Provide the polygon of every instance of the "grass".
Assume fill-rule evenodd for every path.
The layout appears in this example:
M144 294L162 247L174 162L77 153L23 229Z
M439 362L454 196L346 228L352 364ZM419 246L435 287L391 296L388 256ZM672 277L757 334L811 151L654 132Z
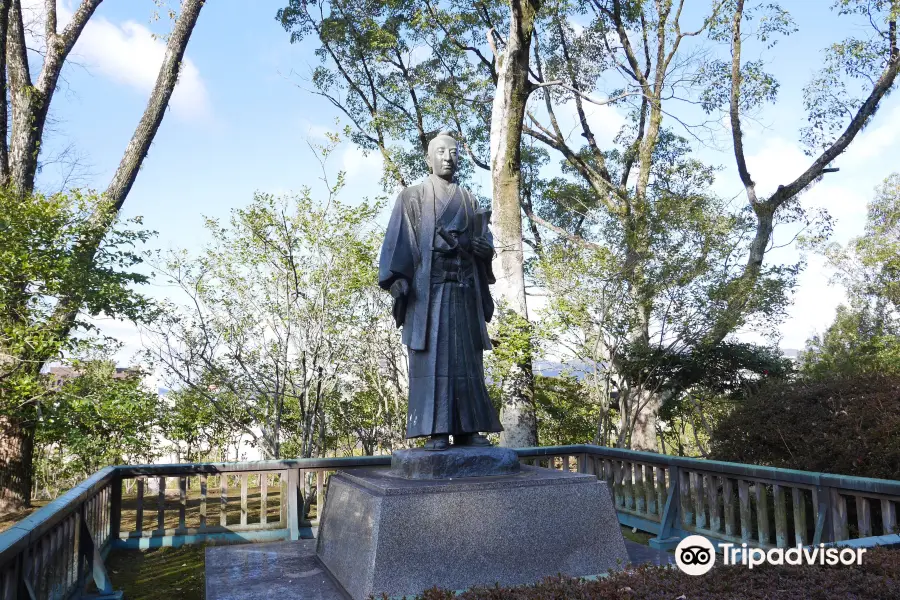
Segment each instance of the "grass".
M641 531L633 532L632 528L624 526L620 526L621 531L625 539L647 546L649 546L649 540L656 537L654 534Z
M205 544L175 548L161 548L149 550L129 550L112 552L106 561L107 567L114 589L122 591L128 600L161 600L168 599L191 600L205 600Z
M9 512L4 514L0 514L0 533L11 527L17 522L27 517L32 513L51 501L49 500L34 500L31 507L19 511Z
M200 525L200 513L201 497L199 485L187 490L185 512L185 527L197 529ZM178 489L167 488L164 503L164 525L166 529L178 528L180 501ZM144 532L158 528L158 494L146 490L144 498L142 526ZM227 492L226 521L227 526L238 525L241 521L241 506L240 489L239 485L229 485ZM221 505L220 489L216 480L216 487L209 486L207 497L207 526L216 526L220 525ZM137 495L123 496L121 532L136 531L137 505ZM261 507L261 493L259 487L248 487L247 498L247 524L260 523ZM269 485L266 505L267 523L279 522L281 510L281 502L280 487Z
M164 528L173 530L179 526L179 514L180 502L177 478L169 478L165 492L164 507ZM199 477L188 477L190 486L187 490L185 512L185 527L197 529L200 525L200 508L201 500ZM228 476L226 515L226 526L238 525L241 521L240 477ZM222 503L219 476L209 476L208 481L207 504L207 525L219 526ZM127 532L136 531L137 499L135 487L131 484L130 488L123 489L121 531ZM278 476L269 474L266 511L268 523L279 522L281 510L281 483ZM247 505L247 524L260 523L261 510L261 492L257 475L252 475L248 482ZM144 497L142 526L144 532L157 529L159 499L158 494L146 487ZM0 532L9 528L49 502L51 500L35 500L32 507L20 511L0 514ZM316 519L316 505L310 506L309 519Z

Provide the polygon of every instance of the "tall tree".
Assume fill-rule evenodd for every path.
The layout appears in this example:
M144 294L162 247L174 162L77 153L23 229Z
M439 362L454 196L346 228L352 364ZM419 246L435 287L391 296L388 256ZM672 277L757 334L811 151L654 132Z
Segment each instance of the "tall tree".
M0 468L0 510L16 510L27 502L31 486L33 436L38 420L40 407L54 399L53 389L40 373L48 360L79 353L93 342L83 336L66 337L57 335L57 308L61 300L77 294L83 301L83 314L73 323L81 332L94 333L96 328L85 316L102 314L136 321L151 312L148 302L131 286L146 282L147 277L133 270L143 258L135 249L151 234L134 228L128 223L117 225L106 232L95 259L87 262L80 253L79 244L84 238L95 234L96 224L90 217L104 199L75 193L46 196L34 193L25 198L5 188L0 188ZM46 416L51 409L45 406L43 411Z
M0 184L18 196L23 204L30 202L44 137L47 118L60 76L70 53L102 0L81 0L66 27L59 31L57 1L45 1L44 40L46 49L37 79L33 81L20 0L3 0L0 5L0 61L6 59L0 70L0 89L5 91L0 117ZM82 229L81 236L70 248L73 261L87 266L97 262L105 236L111 231L162 120L174 89L187 45L205 0L183 0L172 31L168 38L165 55L147 106L123 154L120 164L101 199L85 217L91 225ZM0 510L29 503L35 414L26 410L15 415L0 415L0 473L9 474L0 477ZM52 312L40 334L45 342L40 350L3 348L4 367L36 376L47 361L55 357L58 347L68 339L91 292L90 287L70 281L71 285L57 289ZM20 322L29 312L29 303L43 302L44 291L16 273L12 279L25 282L7 312L14 327L29 325Z
M332 47L321 51L326 63L312 79L317 90L343 91L329 96L338 107L361 106L354 98L364 92L374 99L380 95L378 71L351 71L350 65L402 70L383 56L398 49L416 64L427 65L429 77L403 78L405 96L370 102L352 114L363 132L380 127L388 143L373 143L372 148L406 144L396 132L413 132L415 98L433 99L418 105L443 109L428 114L433 121L454 123L454 105L471 108L460 127L475 168L496 167L495 154L520 124L526 140L562 159L562 175L542 184L540 175L522 184L519 153L493 170L497 233L513 232L498 250L499 269L515 286L500 290L513 308L523 305L524 285L515 273L523 247L513 233L525 231L525 242L538 256L548 241L567 240L567 248L607 254L608 282L621 288L609 297L624 302L619 309L603 311L617 319L626 315L628 327L619 343L600 348L599 362L607 364L627 392L623 443L646 449L656 449L657 414L666 396L646 387L646 378L627 382L617 354L629 347L670 346L674 340L658 333L672 329L671 308L702 310L703 326L680 328L680 346L712 349L753 318L778 316L798 265L763 265L776 224L828 228L827 218L801 209L797 195L818 179L872 116L896 77L896 1L839 0L835 5L842 16L861 16L875 27L869 39L848 40L831 48L826 68L805 91L810 124L804 138L825 148L803 175L768 198L758 197L743 156L742 117L777 99L778 83L761 62L742 60L742 48L771 44L797 29L789 14L776 4L715 0L705 14L686 13L684 0L553 0L538 5L496 1L383 3L376 0L341 0L340 6L358 5L367 26L364 45L332 34L354 32L352 27L324 12L305 32L324 32ZM748 195L747 207L732 214L709 192L713 170L689 156L708 135L717 110L727 117L736 163ZM611 106L626 111L628 119L611 145L600 141L589 116L590 106ZM855 76L867 85L858 101L849 93L837 97L843 104L830 104L828 89ZM501 67L525 73L515 98L500 78ZM512 191L527 224L512 226ZM679 252L679 238L700 251L700 261ZM504 63L510 45L517 53L526 37L530 51ZM524 118L517 122L518 101L527 99ZM706 122L695 123L699 107L711 115ZM388 15L402 5L405 17L392 20ZM484 115L485 97L492 97L492 115ZM716 280L701 266L715 264ZM569 135L570 114L578 136ZM715 241L718 250L710 255L707 245ZM729 243L720 228L731 227ZM310 4L293 1L291 9ZM485 141L492 154L484 158Z
M188 301L183 305L172 305L158 322L148 328L148 346L171 378L172 387L190 391L193 397L209 404L232 429L242 431L267 457L280 458L286 439L297 457L323 456L326 451L328 403L351 385L350 378L359 373L357 340L370 337L374 322L385 315L383 302L371 302L377 279L377 236L370 226L379 205L344 206L337 198L344 176L329 185L327 201L315 202L309 189L289 199L258 194L247 208L233 211L230 223L206 222L213 239L196 258L179 251L168 258L160 268Z
M37 489L43 488L45 497L51 497L76 485L105 465L147 463L158 455L153 440L159 429L163 407L156 392L143 389L140 370L118 373L111 362L85 357L88 359L71 361L66 376L60 378L42 406L43 415L35 437L39 463Z
M771 44L797 29L788 13L775 4L746 4L741 0L715 3L697 27L686 31L681 24L684 2L595 0L583 3L594 19L578 33L567 19L568 4L559 3L560 12L548 11L546 53L536 55L535 70L544 80L565 82L542 92L546 104L542 115L535 110L528 134L564 156L568 170L580 176L589 194L562 193L559 184L554 191L568 212L555 205L548 213L528 215L540 225L579 246L601 252L612 249L621 262L614 272L627 290L630 332L621 348L668 344L661 335L656 343L650 333L670 323L670 308L684 305L667 291L685 286L660 285L656 266L668 261L655 247L661 235L694 231L697 243L715 231L714 219L697 220L685 230L679 221L666 223L663 200L671 207L689 200L683 191L675 194L666 180L681 167L668 168L673 146L687 143L663 124L666 119L697 141L705 129L690 125L676 111L681 97L698 104L710 114L722 109L728 118L737 166L747 192L751 231L735 220L736 242L718 249L731 248L717 260L728 269L696 299L705 297L702 321L680 341L699 348L713 348L760 311L775 309L790 281L791 270L762 266L776 223L817 221L817 216L803 213L796 196L819 178L873 115L886 91L894 84L898 67L896 44L897 2L836 2L840 14L861 13L875 28L870 39L848 40L829 49L829 63L805 91L811 126L803 132L806 140L823 149L800 178L781 186L768 198L758 197L744 158L741 117L777 97L778 84L759 61L742 62L742 46L752 43ZM629 436L632 447L656 449L656 417L666 395L645 390L641 381L621 381L638 393ZM620 133L615 149L600 149L583 107L611 102L630 109L631 120ZM580 147L569 142L556 114L560 101L572 100L584 143ZM598 87L606 64L624 80L610 99L590 96L584 92ZM703 284L705 271L690 262L668 264L674 277ZM701 34L728 46L731 59L701 58ZM833 87L855 77L864 81L863 98L832 94ZM581 233L593 220L595 233L611 217L617 224L613 238L602 232L599 239ZM699 256L706 262L711 247L701 242ZM617 370L615 352L607 352L605 358ZM742 32L742 26L752 21L755 27Z
M494 226L497 251L497 287L501 301L500 318L521 323L516 329L527 335L528 324L521 228L519 148L527 99L534 88L528 76L532 36L541 2L536 0L493 1L470 3L420 1L396 3L379 0L333 0L317 3L293 0L276 15L295 42L314 34L321 45L316 51L324 63L312 73L313 92L327 98L355 125L354 140L365 149L379 151L385 162L386 187L407 185L425 173L425 157L430 136L442 129L458 130L470 161L463 164L463 179L473 167L492 171ZM501 417L505 430L500 439L505 445L526 446L537 444L530 353L526 345L504 385ZM424 59L414 56L423 47L431 51Z
M894 173L885 179L876 190L875 198L869 203L864 234L851 240L844 246L833 244L825 250L829 262L837 271L835 279L847 289L850 304L839 306L834 321L822 334L814 335L807 341L806 350L801 356L802 373L813 378L823 378L836 374L845 376L900 373L900 264L900 174Z
M541 0L509 0L509 29L505 39L496 56L496 88L492 107L490 137L490 159L492 186L493 226L497 254L495 271L502 318L520 323L518 329L524 332L524 350L507 375L501 394L501 420L504 430L500 436L501 444L510 447L537 446L537 428L534 402L533 357L529 318L526 298L521 206L522 180L521 142L527 101L535 86L529 77L531 47Z

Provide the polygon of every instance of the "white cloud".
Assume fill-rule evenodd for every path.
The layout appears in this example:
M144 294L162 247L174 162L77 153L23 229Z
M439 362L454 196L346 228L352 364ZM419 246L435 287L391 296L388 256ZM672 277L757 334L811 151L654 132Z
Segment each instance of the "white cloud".
M82 59L86 66L95 68L106 77L148 94L155 83L166 49L163 41L154 38L149 29L134 21L127 21L121 24L116 24L102 17L94 17L87 25L73 50L73 57ZM173 112L184 118L204 118L210 115L211 109L207 91L196 65L186 57L182 64L177 85L170 102Z
M342 168L346 173L347 178L352 180L361 176L373 184L377 184L382 175L383 167L383 158L379 152L375 151L371 151L365 156L363 150L354 144L348 144L343 154L342 161Z
M848 167L861 167L873 159L878 159L897 154L900 149L900 106L896 106L887 114L887 118L882 120L882 124L875 128L868 128L858 135L846 152L838 161L843 163Z
M70 55L72 60L112 80L147 94L152 90L165 54L166 44L160 39L155 39L149 29L132 19L118 24L96 14L89 20ZM171 109L180 117L193 120L207 118L211 115L211 105L206 87L195 64L185 56L176 87L170 102ZM24 0L23 5L23 15L37 24L44 22L43 0ZM73 8L70 2L59 2L57 31L62 31L72 18ZM30 28L34 31L43 32L43 25ZM43 40L37 40L38 44L43 45Z
M626 119L620 112L610 105L597 105L586 102L583 105L588 122L600 145L610 144L625 123ZM572 104L574 115L574 100Z
M804 348L806 340L815 333L822 333L833 321L837 306L846 300L846 293L842 286L829 284L829 280L834 271L827 267L823 258L819 256L810 257L806 271L800 275L792 306L788 309L788 318L780 328L783 336L782 347L800 349Z
M778 137L766 138L761 148L755 152L748 154L746 158L749 173L757 185L757 194L762 197L767 196L774 192L778 185L786 185L795 179L808 167L810 160L802 151L797 144Z

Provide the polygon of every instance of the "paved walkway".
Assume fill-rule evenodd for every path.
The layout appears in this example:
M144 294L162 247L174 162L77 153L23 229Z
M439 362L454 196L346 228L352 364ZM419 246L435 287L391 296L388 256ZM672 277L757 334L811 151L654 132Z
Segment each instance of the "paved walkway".
M345 600L349 598L324 569L315 557L315 540L301 540L293 542L280 542L211 547L206 550L206 600ZM625 539L626 547L632 564L660 564L674 562L673 554L659 551Z

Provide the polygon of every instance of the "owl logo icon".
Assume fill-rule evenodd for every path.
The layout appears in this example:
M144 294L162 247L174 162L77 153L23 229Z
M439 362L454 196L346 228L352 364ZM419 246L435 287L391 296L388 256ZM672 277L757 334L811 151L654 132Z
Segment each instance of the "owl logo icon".
M692 535L681 540L676 549L675 554L676 565L685 573L691 575L702 575L710 571L715 563L715 548L711 542L705 537L696 535Z

